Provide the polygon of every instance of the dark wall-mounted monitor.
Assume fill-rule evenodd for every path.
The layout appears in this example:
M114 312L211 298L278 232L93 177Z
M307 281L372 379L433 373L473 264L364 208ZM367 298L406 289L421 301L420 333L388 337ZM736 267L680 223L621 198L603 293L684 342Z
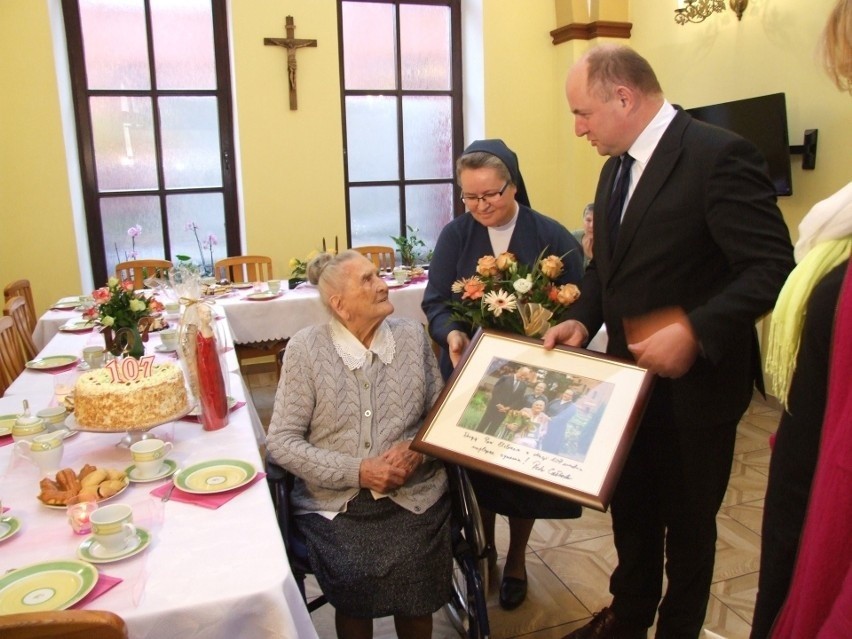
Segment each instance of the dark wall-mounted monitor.
M790 151L787 123L785 93L777 93L769 95L739 100L707 106L684 109L695 118L735 132L754 143L766 158L769 168L769 173L777 194L786 196L792 194L792 185Z

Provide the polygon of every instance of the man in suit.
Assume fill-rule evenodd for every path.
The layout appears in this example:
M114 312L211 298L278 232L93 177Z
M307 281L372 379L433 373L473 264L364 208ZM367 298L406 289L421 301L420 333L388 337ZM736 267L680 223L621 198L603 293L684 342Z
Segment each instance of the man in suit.
M504 420L506 413L509 409L520 409L526 406L525 397L527 390L527 380L531 372L528 367L522 366L517 369L513 375L504 375L494 384L489 401L476 430L489 435L495 435L498 431Z
M772 307L786 277L794 264L788 231L780 215L762 155L751 143L727 131L701 123L668 103L648 62L626 46L604 45L591 49L570 69L565 92L575 120L575 135L586 136L600 154L610 156L601 172L595 198L593 258L581 283L581 298L569 309L568 320L550 329L544 339L545 348L561 343L580 347L606 323L609 354L632 359L658 376L612 499L611 509L618 564L610 579L611 604L568 638L644 639L659 607L656 638L698 638L705 615L715 556L715 517L725 492L731 467L737 423L750 402L754 385L763 390L755 321ZM669 585L660 603L664 565ZM625 322L637 330L626 336Z

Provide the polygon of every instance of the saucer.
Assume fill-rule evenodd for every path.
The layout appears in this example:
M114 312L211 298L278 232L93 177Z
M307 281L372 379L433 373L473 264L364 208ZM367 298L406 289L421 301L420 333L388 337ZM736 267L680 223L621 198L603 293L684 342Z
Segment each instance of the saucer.
M145 549L150 544L150 534L144 529L137 526L135 535L131 536L122 548L117 550L108 550L101 544L95 540L93 536L88 537L78 548L77 555L80 559L93 563L107 563L117 561L134 555Z
M0 542L1 542L11 537L20 530L20 523L17 518L10 516L4 517L0 514Z
M177 468L177 463L170 459L164 459L162 468L159 473L151 477L141 478L135 475L136 466L132 465L125 469L125 472L129 480L136 483L146 483L162 479L171 476Z
M177 352L177 347L173 348L169 348L162 344L158 344L160 345L155 346L154 350L157 352L164 353L173 353Z

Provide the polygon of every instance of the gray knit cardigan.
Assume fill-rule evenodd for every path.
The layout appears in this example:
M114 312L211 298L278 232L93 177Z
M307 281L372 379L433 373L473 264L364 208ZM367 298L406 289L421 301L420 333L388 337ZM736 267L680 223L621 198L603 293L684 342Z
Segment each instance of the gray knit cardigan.
M267 439L268 450L274 460L298 477L291 499L298 513L323 511L340 512L359 491L359 469L362 458L378 456L398 442L414 436L441 389L442 383L430 342L423 326L412 320L389 318L387 322L395 341L395 354L391 363L385 365L375 356L373 384L361 368L350 372L334 349L329 323L301 329L288 342ZM446 490L446 475L440 462L428 457L405 485L388 496L399 505L414 513L424 513Z

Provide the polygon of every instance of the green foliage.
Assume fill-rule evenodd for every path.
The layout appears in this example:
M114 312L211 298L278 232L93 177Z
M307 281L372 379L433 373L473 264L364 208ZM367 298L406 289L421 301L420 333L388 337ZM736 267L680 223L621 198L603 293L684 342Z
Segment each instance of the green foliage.
M416 235L420 230L407 224L407 234L399 236L390 236L396 245L399 252L402 263L405 266L411 267L415 265L420 255L420 249L426 247L426 243ZM428 255L431 255L431 251L429 251Z

